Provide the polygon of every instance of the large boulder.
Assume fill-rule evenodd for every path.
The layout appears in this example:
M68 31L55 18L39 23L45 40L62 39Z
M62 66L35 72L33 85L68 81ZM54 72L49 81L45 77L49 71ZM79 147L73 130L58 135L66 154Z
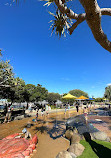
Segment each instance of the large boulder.
M78 143L80 142L80 136L79 135L74 133L71 138L71 144Z
M59 153L58 154L56 157L57 158L72 158L71 154L67 151L63 151Z
M91 133L91 138L94 139L105 141L108 141L109 143L110 139L105 132L99 131L97 132Z
M71 130L67 130L65 133L65 136L69 141L73 135L73 131Z
M85 148L82 144L78 143L74 143L76 144L71 144L71 145L68 150L68 151L73 153L77 156L83 155L82 154Z

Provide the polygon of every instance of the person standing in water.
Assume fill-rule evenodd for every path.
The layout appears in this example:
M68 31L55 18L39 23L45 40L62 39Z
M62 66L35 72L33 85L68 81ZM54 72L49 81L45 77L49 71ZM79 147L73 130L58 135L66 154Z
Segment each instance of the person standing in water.
M85 106L83 111L86 123L87 125L88 119L87 114L88 116L88 111L86 107Z
M38 112L39 110L37 109L36 117L36 121L37 123L38 116Z
M78 101L76 107L77 114L78 116L79 108Z

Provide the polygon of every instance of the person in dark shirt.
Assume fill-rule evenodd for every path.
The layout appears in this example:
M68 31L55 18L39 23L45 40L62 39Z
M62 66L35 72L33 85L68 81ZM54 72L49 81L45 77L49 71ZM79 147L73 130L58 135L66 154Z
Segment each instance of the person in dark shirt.
M38 116L38 112L39 110L37 109L36 117L36 121L37 123Z
M4 114L6 117L7 109L7 104L5 104L4 109Z
M77 116L79 111L79 106L77 104L76 106Z

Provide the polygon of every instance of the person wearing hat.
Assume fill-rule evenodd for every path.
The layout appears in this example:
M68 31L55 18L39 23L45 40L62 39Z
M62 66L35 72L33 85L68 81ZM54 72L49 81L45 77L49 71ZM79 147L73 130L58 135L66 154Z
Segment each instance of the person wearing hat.
M31 138L32 139L31 133L28 131L27 130L25 127L22 131L23 134L25 134L25 139L27 139Z

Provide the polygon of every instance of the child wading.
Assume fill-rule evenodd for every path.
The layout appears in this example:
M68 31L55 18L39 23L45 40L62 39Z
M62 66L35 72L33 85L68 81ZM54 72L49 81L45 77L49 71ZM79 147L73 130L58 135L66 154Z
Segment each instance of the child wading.
M36 121L37 123L38 115L38 111L40 110L37 110L36 117Z
M27 130L25 127L22 131L24 135L25 133L25 139L30 139L28 138L32 139L31 133L28 131Z
M88 111L86 107L85 106L83 111L86 123L87 125L88 116L87 118Z

